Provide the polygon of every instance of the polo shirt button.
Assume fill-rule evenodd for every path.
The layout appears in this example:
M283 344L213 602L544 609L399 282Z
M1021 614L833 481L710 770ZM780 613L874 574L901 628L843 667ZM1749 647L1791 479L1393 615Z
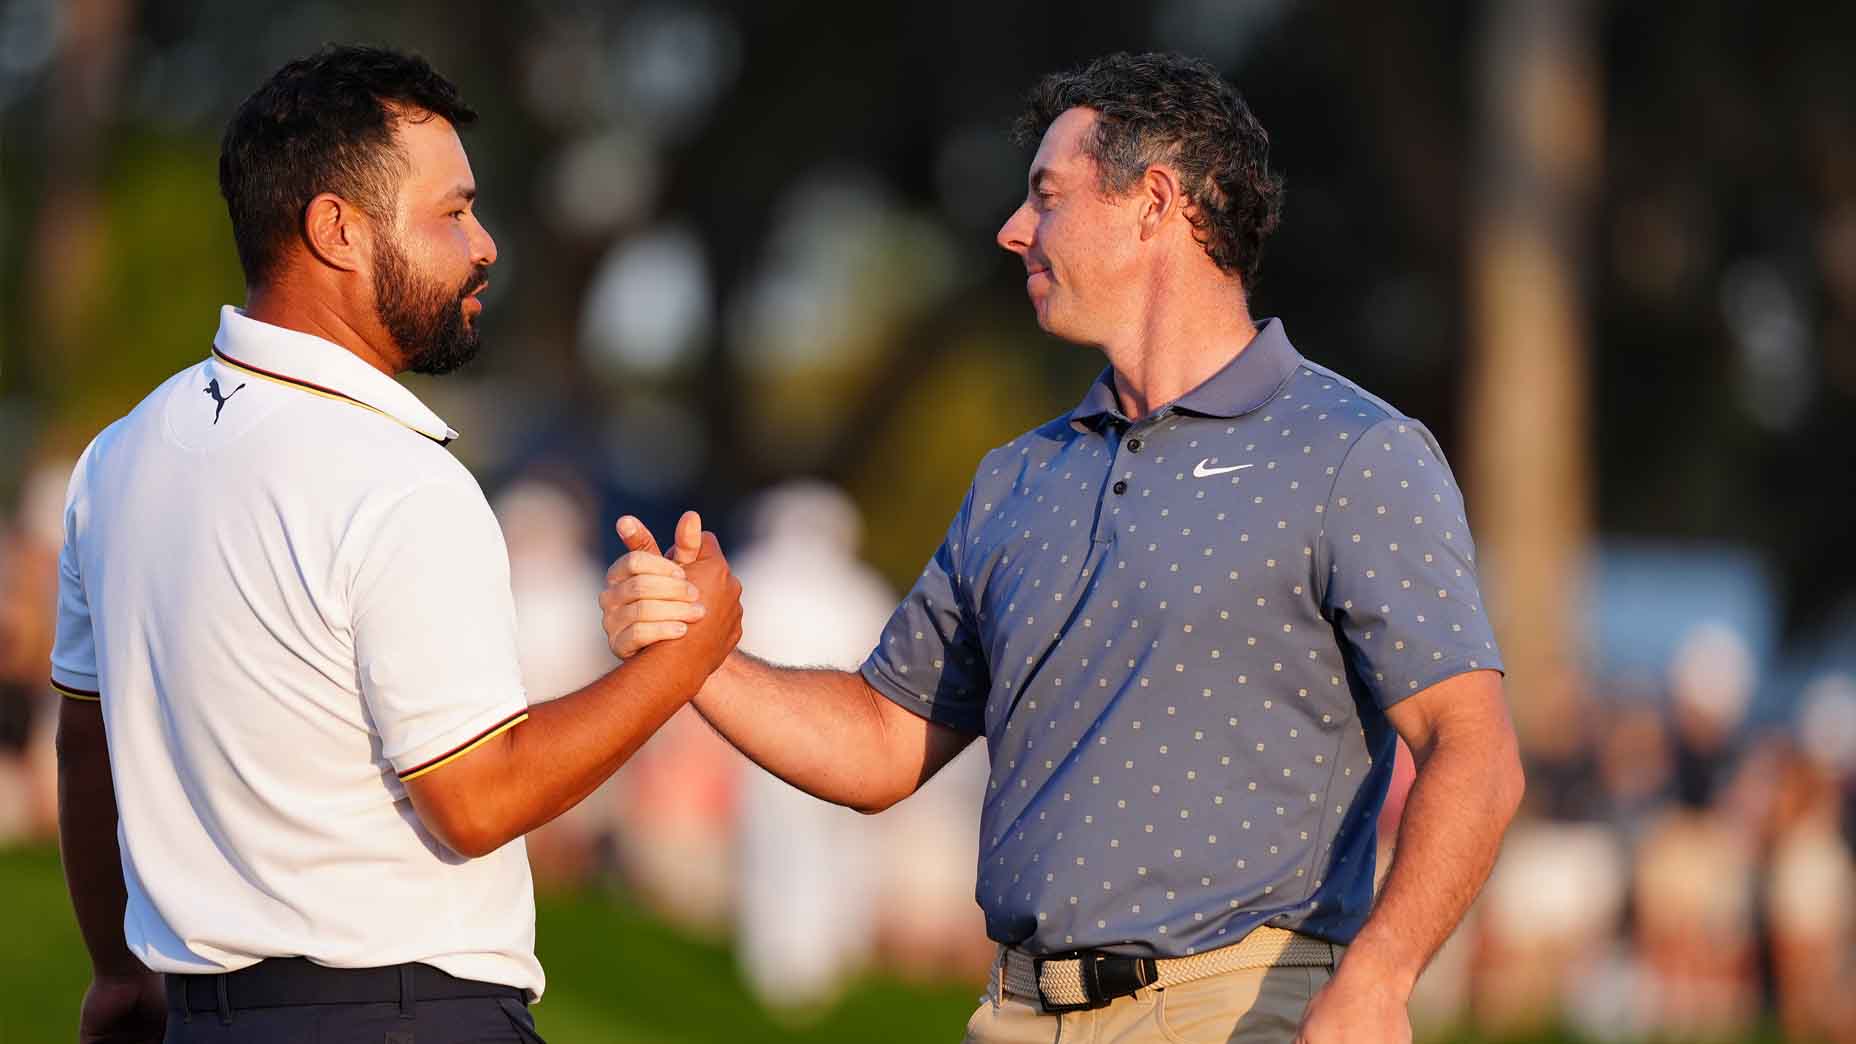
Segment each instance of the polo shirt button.
M1114 493L1118 495L1126 493L1128 483L1124 480L1117 480L1112 487Z
M1140 438L1135 438L1128 441L1128 448L1131 453L1139 453L1142 447L1143 443Z

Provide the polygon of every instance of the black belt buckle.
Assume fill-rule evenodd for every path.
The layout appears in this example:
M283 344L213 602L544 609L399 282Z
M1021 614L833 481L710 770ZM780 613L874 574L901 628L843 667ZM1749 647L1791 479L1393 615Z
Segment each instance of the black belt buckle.
M1042 957L1034 959L1034 970L1041 1007L1045 1013L1054 1014L1101 1009L1119 997L1131 995L1157 981L1157 963L1153 958L1123 956L1090 950ZM1060 1004L1052 1001L1045 995L1042 975L1043 965L1049 961L1078 960L1081 983L1087 1000L1074 1004Z

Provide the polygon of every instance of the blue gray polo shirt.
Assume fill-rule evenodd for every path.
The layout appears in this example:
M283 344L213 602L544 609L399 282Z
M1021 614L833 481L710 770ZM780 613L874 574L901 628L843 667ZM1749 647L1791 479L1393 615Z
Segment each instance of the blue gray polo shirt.
M1207 382L1140 422L1122 416L1106 370L1076 409L987 454L943 544L889 623L862 675L901 707L989 741L990 780L982 813L977 893L992 939L1042 954L1085 948L1178 957L1233 943L1261 922L1345 943L1359 931L1372 901L1376 819L1384 801L1396 742L1384 708L1458 673L1501 665L1478 588L1473 547L1459 491L1433 436L1420 424L1294 350L1278 320L1266 320L1247 349Z

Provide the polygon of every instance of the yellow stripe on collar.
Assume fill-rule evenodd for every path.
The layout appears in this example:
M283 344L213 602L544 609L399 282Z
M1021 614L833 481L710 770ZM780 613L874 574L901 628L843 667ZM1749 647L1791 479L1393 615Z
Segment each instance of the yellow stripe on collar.
M354 397L329 388L286 375L268 371L234 359L215 346L213 352L214 360L241 372L277 384L293 388L325 398L350 404L380 415L442 446L449 444L450 438L433 434L415 426L390 413Z

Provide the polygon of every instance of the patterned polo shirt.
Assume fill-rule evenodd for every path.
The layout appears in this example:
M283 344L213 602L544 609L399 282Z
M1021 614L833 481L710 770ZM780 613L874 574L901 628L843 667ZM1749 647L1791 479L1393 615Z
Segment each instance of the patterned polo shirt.
M934 721L987 738L991 775L982 812L977 893L992 939L1041 955L1091 947L1136 955L1181 956L1233 943L1262 922L1345 943L1359 931L1371 904L1376 825L1394 760L1395 738L1384 709L1458 673L1502 666L1478 587L1473 546L1459 490L1434 438L1422 425L1294 350L1278 320L1266 320L1245 350L1207 382L1138 422L1121 415L1107 370L1074 410L988 453L942 544L863 667L863 676L891 700Z

